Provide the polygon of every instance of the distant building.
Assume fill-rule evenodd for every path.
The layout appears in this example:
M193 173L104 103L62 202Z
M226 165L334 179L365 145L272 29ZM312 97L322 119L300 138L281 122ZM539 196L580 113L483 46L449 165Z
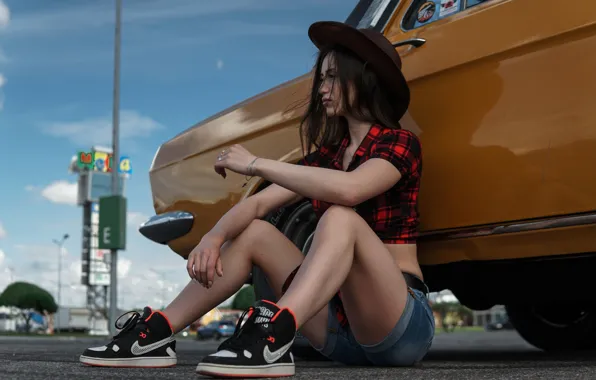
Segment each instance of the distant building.
M12 332L16 331L16 319L13 315L8 308L0 307L0 332Z
M475 326L484 326L490 323L503 321L507 319L507 314L504 305L496 305L490 309L478 311L473 311L473 322Z
M437 292L433 292L429 293L429 299L432 303L453 302L460 302L450 290L442 290L444 291Z

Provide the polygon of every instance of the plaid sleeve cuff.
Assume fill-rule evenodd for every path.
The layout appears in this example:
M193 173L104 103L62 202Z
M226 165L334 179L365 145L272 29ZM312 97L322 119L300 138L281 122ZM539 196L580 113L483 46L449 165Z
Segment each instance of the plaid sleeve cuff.
M417 172L421 163L421 146L418 137L410 131L398 129L384 134L372 149L370 158L380 158L386 160L394 165L399 171L402 176L409 176Z

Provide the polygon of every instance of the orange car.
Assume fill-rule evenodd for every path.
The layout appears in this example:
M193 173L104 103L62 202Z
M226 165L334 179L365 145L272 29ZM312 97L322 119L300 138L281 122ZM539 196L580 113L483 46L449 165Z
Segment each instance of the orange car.
M420 199L421 227L419 259L431 291L450 289L463 304L479 311L503 303L514 326L527 341L544 350L596 349L596 316L591 277L596 261L596 179L592 175L596 161L596 2L592 0L410 0L362 1L356 6L346 23L382 31L394 44L403 58L404 73L411 88L412 102L401 126L418 134L423 144L424 166ZM194 126L160 146L149 173L156 214L140 229L151 240L167 245L184 259L215 222L236 203L268 185L257 178L246 181L244 176L230 173L224 181L212 168L218 151L232 143L241 143L254 155L294 163L302 156L297 126L303 109L291 107L308 96L310 73L238 104ZM308 249L316 221L308 201L266 217L304 251ZM261 272L254 270L252 278L258 297L273 299Z

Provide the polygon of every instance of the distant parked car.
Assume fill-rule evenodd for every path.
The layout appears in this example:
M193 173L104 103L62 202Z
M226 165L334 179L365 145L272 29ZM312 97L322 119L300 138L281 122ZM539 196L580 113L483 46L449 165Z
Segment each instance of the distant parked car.
M235 329L235 323L232 321L224 320L222 321L214 321L197 329L196 340L202 340L212 338L218 340L224 337L229 337L234 333Z
M489 323L485 325L485 330L488 331L506 330L510 330L514 329L514 328L509 319L503 319L505 320Z

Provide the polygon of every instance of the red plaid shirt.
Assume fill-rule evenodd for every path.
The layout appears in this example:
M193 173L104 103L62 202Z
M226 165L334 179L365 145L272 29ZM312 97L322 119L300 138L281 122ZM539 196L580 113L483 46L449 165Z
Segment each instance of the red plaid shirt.
M380 125L374 124L356 151L347 171L352 171L371 158L379 158L387 160L395 166L403 177L389 190L355 206L354 210L363 218L382 241L387 244L393 244L416 243L419 222L418 201L422 165L421 148L419 140L415 134L407 130L385 128ZM347 134L338 146L322 147L306 156L299 164L310 166L342 170L342 161L345 150L349 142L349 135ZM316 214L319 218L332 204L314 199L310 201Z

